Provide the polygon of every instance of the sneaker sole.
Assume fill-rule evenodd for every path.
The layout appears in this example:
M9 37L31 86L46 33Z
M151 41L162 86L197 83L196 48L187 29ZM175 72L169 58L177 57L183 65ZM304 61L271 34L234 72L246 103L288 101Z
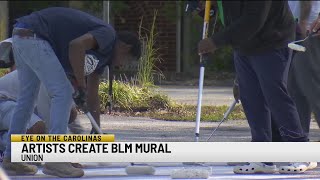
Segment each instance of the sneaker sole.
M24 173L26 172L22 173L23 172L20 173L16 171L8 170L4 170L8 176L15 176L22 175L31 176L36 174L38 172L34 172Z
M302 174L308 170L308 168L304 168L304 169L298 171L297 169L296 171L292 170L288 171L288 169L282 170L282 168L279 168L279 173L282 174Z
M247 166L246 168L242 167L241 168L237 168L235 167L233 171L236 174L273 174L278 172L278 169L276 167L272 168L260 168ZM254 168L254 170L251 169ZM241 169L243 170L240 170Z
M278 172L275 170L271 170L273 171L257 171L251 172L247 171L249 172L245 171L241 171L237 172L238 171L232 171L236 174L274 174Z
M43 168L42 172L47 175L55 176L65 178L78 178L83 176L85 174L79 175L69 175L65 174L55 171L45 168Z
M305 173L305 171L279 171L280 174L301 174Z
M317 162L311 162L309 166L308 165L308 170L311 170L317 168L318 164Z

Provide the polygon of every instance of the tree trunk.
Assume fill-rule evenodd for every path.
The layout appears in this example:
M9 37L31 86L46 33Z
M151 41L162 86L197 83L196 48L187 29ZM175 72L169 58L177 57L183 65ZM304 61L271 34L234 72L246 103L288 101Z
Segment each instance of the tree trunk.
M6 1L0 1L0 40L3 40L7 38L8 36L8 2Z
M191 13L184 13L183 18L183 41L182 39L183 45L183 72L192 72L192 67L191 50L191 39L192 35L191 28Z

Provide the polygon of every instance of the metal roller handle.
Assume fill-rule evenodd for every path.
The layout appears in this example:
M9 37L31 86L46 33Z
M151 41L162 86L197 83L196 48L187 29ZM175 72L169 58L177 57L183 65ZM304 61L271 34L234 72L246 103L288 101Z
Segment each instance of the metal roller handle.
M98 125L93 117L89 111L85 113L89 119L92 125L92 126L98 134L103 134L102 130L101 129Z
M225 113L223 117L223 118L218 125L213 131L207 140L208 142L212 137L213 135L220 126L222 123L223 122L226 120L229 115L233 110L238 102L239 101L235 100L233 102Z

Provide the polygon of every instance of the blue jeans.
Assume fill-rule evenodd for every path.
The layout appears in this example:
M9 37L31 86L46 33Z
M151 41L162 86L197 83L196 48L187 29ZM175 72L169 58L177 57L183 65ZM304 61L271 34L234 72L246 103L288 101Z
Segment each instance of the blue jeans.
M296 107L287 90L287 76L290 63L289 52L287 48L282 48L284 49L275 50L252 56L244 56L235 51L234 55L235 61L235 65L239 81L240 99L242 104L251 129L252 141L257 142L272 142L271 119L271 115L283 141L294 142L299 142L308 141L307 137L304 133L300 123L299 116Z
M72 86L69 81L62 66L48 42L42 39L35 37L22 38L15 35L12 42L14 56L19 79L20 93L17 101L17 105L14 111L7 140L8 144L4 155L9 158L11 157L11 147L10 134L25 134L26 132L27 125L34 110L36 100L39 92L40 82L42 82L46 88L51 99L50 113L49 132L51 134L65 134L67 131L68 119L69 119L72 101Z

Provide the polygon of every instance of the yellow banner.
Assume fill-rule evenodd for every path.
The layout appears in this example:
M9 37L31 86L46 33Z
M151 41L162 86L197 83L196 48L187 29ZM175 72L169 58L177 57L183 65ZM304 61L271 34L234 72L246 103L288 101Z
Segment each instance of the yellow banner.
M92 135L90 134L86 135L82 135L76 134L78 135L72 134L12 134L11 137L11 142L114 142L115 139L114 134L99 134Z

